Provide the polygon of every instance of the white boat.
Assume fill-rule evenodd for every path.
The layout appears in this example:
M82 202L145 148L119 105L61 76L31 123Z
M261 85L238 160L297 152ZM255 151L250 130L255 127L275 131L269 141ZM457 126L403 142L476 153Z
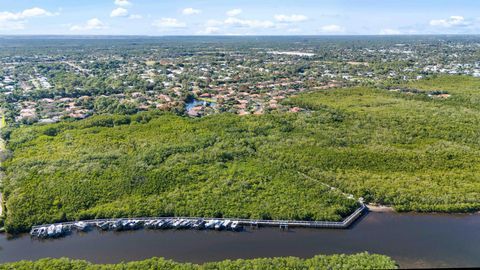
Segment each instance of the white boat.
M231 229L234 231L236 231L240 229L239 222L240 221L233 221L231 225Z
M185 228L189 228L193 225L193 221L188 219L187 219L182 223L182 227Z
M112 229L118 231L122 230L127 223L127 221L117 220L116 222L115 220L111 226Z
M40 227L38 230L38 237L46 237L47 235L47 228L45 227Z
M173 220L171 219L166 219L168 220L164 220L164 224L163 224L162 228L168 228L172 227Z
M48 237L52 237L55 236L55 225L50 225L49 227L48 225L47 231L47 235Z
M174 221L172 224L172 227L176 228L180 227L179 226L183 220L179 219L175 220Z
M193 228L196 229L202 229L204 228L206 223L205 221L200 219L201 220L197 220L193 225Z
M80 231L84 231L88 228L88 224L82 221L78 221L80 222L76 222L74 225L75 228Z
M33 236L38 236L38 233L39 229L36 229L32 228L30 232L30 235Z
M40 227L36 229L32 229L30 233L32 236L41 237L45 237L46 235L47 228L45 227Z
M219 220L216 220L215 224L214 226L215 230L222 230L223 228L223 221Z
M179 229L182 228L183 224L184 224L185 220L181 219L177 222L176 227L177 228Z
M97 225L100 229L104 230L108 230L110 227L110 222L106 221L105 222L101 222L97 223Z
M222 227L225 227L223 228L228 229L232 222L230 221L232 220L226 220L222 223Z
M155 229L157 228L159 221L160 220L152 220L150 221L146 223L145 222L145 226L149 227L147 228Z
M64 226L60 224L58 225L56 225L55 228L55 236L61 236L59 235L63 234L64 230Z
M138 220L128 220L126 229L134 230L139 228L140 226L140 221Z
M205 226L206 229L212 229L215 225L215 220L207 220Z
M149 220L145 222L144 225L146 228L155 228L156 226L156 220Z
M170 220L166 220L161 219L157 220L156 227L158 229L164 229L169 227L170 226L169 221Z
M183 220L180 224L180 228L189 228L191 224L191 221L187 219Z

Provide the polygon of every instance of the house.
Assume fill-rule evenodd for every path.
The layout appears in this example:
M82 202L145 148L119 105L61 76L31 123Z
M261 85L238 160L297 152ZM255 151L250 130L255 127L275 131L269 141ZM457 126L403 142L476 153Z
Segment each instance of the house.
M297 113L301 111L301 108L297 107L294 107L290 109L290 113L291 112Z

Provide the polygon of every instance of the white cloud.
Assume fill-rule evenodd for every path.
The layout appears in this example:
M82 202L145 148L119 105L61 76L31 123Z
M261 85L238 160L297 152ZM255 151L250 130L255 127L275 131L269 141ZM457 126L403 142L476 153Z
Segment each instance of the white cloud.
M22 20L35 17L48 16L52 16L57 15L59 14L52 13L41 8L35 7L33 8L24 10L24 11L16 13L10 12L0 12L0 21L15 21Z
M201 10L192 8L185 8L184 10L183 8L182 14L185 15L193 15L200 14L201 12Z
M80 25L75 25L70 28L71 31L77 31L96 30L103 29L107 28L105 24L97 18L93 18L89 20L84 24Z
M56 14L49 12L44 9L36 7L33 8L24 10L22 13L23 17L25 18L43 16L52 16L56 15Z
M129 16L129 19L135 20L133 19L143 19L143 16L139 14L133 14Z
M230 17L223 22L227 25L238 27L259 28L271 28L275 26L276 25L272 22L267 20L263 21L257 20L245 20L234 17Z
M131 2L128 0L115 0L115 5L122 6L124 7L127 6L131 5Z
M341 26L333 24L329 25L322 26L320 29L320 32L325 33L333 34L334 33L341 33L345 32L345 28Z
M197 34L202 35L207 35L218 34L220 32L220 28L216 27L207 27L203 30L198 32Z
M110 15L110 17L127 17L128 15L129 14L127 9L120 7L117 8L113 10L112 11Z
M465 20L466 19L462 16L452 16L446 19L439 19L431 20L430 23L431 26L442 27L448 27L446 28L455 27L463 27L470 26L472 23Z
M286 15L280 14L281 15L276 15L274 16L277 21L287 23L302 22L308 20L308 17L304 15L294 14L290 15Z
M32 8L23 10L23 11L15 13L13 12L0 12L0 30L20 30L25 28L25 24L29 18L41 17L50 16L55 16L59 13L53 13L41 8L37 7Z
M153 22L153 26L161 29L172 28L184 28L187 26L186 23L176 20L178 19L172 18L163 18Z
M238 9L233 9L226 12L227 16L232 17L237 16L243 12L242 9L240 9L236 8Z
M401 31L400 31L396 29L390 29L386 28L388 29L383 29L378 33L381 35L398 35L402 34Z

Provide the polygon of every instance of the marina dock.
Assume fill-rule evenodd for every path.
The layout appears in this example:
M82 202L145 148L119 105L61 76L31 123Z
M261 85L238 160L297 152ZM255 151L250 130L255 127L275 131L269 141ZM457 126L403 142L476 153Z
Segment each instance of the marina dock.
M288 229L289 227L314 228L347 229L353 222L359 218L366 209L366 206L362 203L359 208L341 222L323 221L305 221L283 220L267 220L245 219L221 218L205 218L183 217L153 217L131 218L100 219L66 222L33 226L30 232L31 236L39 238L52 238L61 237L75 231L83 231L85 232L94 228L107 231L121 231L143 229L193 229L241 231L245 226L255 227L278 227L282 229Z

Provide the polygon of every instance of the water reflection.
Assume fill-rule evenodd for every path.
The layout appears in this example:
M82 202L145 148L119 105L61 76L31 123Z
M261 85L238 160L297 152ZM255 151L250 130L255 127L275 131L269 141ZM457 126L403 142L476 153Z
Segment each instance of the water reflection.
M154 231L144 230L125 232L101 232L94 230L88 233L76 233L60 239L39 241L32 239L27 235L8 240L4 234L0 239L0 262L15 261L24 259L31 260L47 257L67 257L101 263L113 263L123 261L139 260L154 257L163 257L177 261L198 263L228 259L265 257L292 256L308 258L318 254L355 253L366 251L392 256L403 267L469 267L480 266L480 215L397 214L393 213L370 213L348 230L310 229L292 229L285 231L275 228L248 229L242 233L206 231Z

